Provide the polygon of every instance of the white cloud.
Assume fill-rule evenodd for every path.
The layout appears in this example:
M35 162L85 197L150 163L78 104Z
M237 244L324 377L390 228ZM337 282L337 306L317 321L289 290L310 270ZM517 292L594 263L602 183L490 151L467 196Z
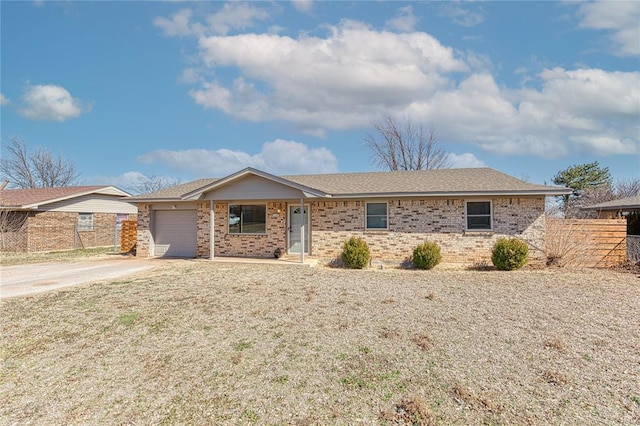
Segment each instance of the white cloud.
M225 67L236 67L242 75L229 84L214 80L204 83L190 92L194 100L206 108L219 109L238 118L251 121L283 120L293 122L300 127L313 130L323 128L345 129L368 124L372 115L398 108L417 95L426 96L451 83L444 73L467 71L467 65L455 56L453 49L442 46L437 40L425 33L417 32L402 34L376 31L359 22L343 21L339 26L329 27L330 34L325 38L300 35L298 39L272 34L247 34L225 37L217 36L200 39L201 56L205 65L212 68Z
M622 56L631 56L640 55L640 2L634 1L599 1L597 2L588 2L579 4L578 14L581 18L580 27L584 28L610 31L609 38L615 55Z
M216 34L226 35L231 30L240 30L249 28L253 26L255 20L264 20L268 18L268 13L264 10L245 3L232 2L230 3L225 3L222 9L216 13L209 15L206 19L211 30Z
M117 176L94 176L87 179L87 181L92 185L112 185L129 192L138 185L139 185L141 180L146 177L143 173L136 171L129 171Z
M472 75L461 83L456 90L441 91L430 99L413 104L412 115L429 117L436 124L441 140L471 142L488 151L500 154L515 154L557 158L572 152L595 153L602 155L629 154L640 154L640 144L637 118L640 114L640 73L607 72L599 69L589 69L569 71L560 68L546 70L539 75L541 89L511 90L499 87L490 74Z
M183 71L179 79L181 83L189 84L193 84L203 82L201 75L201 71L196 68L187 68L183 70Z
M252 167L275 174L327 173L337 171L337 158L326 148L311 148L304 144L296 142L278 139L264 144L260 153L256 154L250 154L242 151L225 149L210 150L204 149L190 149L177 151L171 150L157 150L138 156L138 162L150 164L160 163L165 166L175 170L188 172L195 176L221 177L246 167Z
M34 85L28 87L23 96L24 108L19 112L28 119L37 120L64 121L68 119L77 117L83 113L91 110L90 106L75 98L63 87L54 85Z
M192 11L189 9L182 9L174 14L170 19L163 17L158 17L154 19L153 24L163 30L164 34L168 36L185 36L197 34L197 28L192 28L191 23Z
M236 119L254 122L285 122L302 131L323 137L327 130L366 130L377 117L392 114L426 120L447 143L471 143L491 153L529 155L556 158L572 153L631 154L640 152L638 117L640 113L640 74L636 72L619 72L588 68L569 70L558 68L546 70L538 75L525 75L529 88L511 88L497 84L492 73L495 69L489 57L475 52L457 53L427 33L416 31L405 33L376 30L361 22L345 20L334 26L327 26L325 36L301 34L295 37L265 33L202 37L198 39L201 63L184 72L194 86L188 91L194 101L205 108L219 110Z
M2 106L7 105L11 103L10 100L1 93L0 94L0 106Z
M483 10L478 6L474 11L472 7L468 2L463 6L458 2L452 2L450 3L444 3L440 9L440 15L450 18L455 24L467 27L472 27L483 22L485 18Z
M268 18L268 14L264 9L256 7L250 4L235 2L223 4L221 9L216 12L204 16L204 22L196 22L194 18L194 12L190 9L183 9L177 12L169 18L161 17L156 17L153 22L155 26L159 28L168 36L204 36L208 34L213 34L226 35L233 30L242 30L253 27L255 20L264 20Z
M481 160L477 158L474 154L470 153L457 154L453 153L449 153L448 158L452 164L452 168L471 168L486 167L486 164Z
M310 13L313 8L313 4L314 4L313 0L291 0L292 3L295 8L299 11L305 13Z
M399 9L397 16L387 21L386 24L387 27L401 32L409 32L414 31L418 20L413 13L412 6L408 5Z

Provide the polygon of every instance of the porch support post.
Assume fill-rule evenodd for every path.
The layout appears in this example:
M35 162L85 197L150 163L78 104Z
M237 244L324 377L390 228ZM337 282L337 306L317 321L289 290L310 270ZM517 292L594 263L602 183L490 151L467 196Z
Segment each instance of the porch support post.
M304 255L305 247L304 243L305 233L305 228L306 218L304 212L304 200L302 197L300 200L300 212L301 216L300 235L301 240L300 247L300 261L303 265L304 263Z
M214 236L215 235L214 230L214 200L210 200L210 233L209 240L210 250L210 254L209 259L212 260L214 259L214 249L215 245Z

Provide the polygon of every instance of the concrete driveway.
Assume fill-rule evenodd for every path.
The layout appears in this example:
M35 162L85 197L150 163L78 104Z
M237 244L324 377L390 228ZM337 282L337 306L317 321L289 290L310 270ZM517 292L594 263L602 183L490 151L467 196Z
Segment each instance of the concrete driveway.
M136 273L156 267L161 263L148 260L120 258L116 259L88 260L55 263L29 264L4 267L0 267L0 298L5 298L30 295L85 283L93 281L113 279Z

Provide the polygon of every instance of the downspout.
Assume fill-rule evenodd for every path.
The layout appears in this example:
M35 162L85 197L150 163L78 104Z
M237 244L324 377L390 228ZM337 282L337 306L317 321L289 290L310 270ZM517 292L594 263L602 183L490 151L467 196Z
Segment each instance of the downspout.
M212 260L215 258L214 252L215 243L214 238L215 234L214 233L214 201L210 199L210 235L209 239L210 247L210 254L209 259Z

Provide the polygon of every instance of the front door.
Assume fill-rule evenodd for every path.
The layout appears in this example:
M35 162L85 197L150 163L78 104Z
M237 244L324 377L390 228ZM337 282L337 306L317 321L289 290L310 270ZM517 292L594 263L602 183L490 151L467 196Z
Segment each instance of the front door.
M301 214L300 206L291 205L289 208L289 245L288 249L289 253L298 254L300 253L301 245L301 225L304 219L305 222L304 243L304 252L309 254L309 223L310 223L308 211L308 206L304 205L304 214Z

